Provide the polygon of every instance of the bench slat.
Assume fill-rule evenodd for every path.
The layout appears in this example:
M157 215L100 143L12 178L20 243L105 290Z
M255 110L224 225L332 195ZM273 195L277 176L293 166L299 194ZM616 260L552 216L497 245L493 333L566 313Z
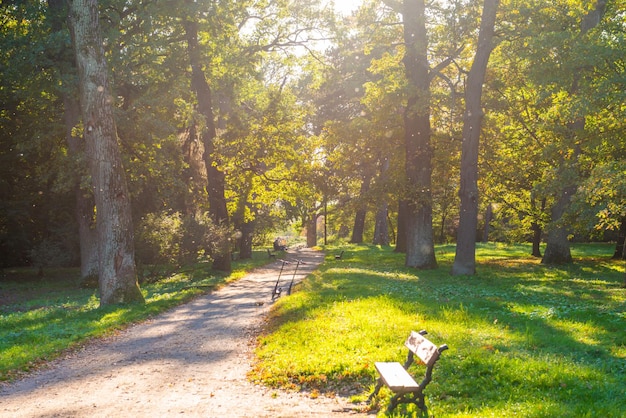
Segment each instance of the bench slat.
M376 362L375 366L381 377L387 386L393 391L397 393L410 392L418 389L419 385L414 380L411 376L403 367L399 362Z
M423 336L419 333L413 331L410 335L405 343L405 346L419 357L426 365L430 365L436 361L437 346Z

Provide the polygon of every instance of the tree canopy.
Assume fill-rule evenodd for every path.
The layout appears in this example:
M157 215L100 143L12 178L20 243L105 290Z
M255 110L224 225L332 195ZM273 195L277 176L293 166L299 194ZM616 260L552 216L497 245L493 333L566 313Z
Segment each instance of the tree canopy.
M488 61L480 57L484 8L497 3L462 0L363 0L348 16L338 13L331 2L319 0L173 1L157 2L101 0L97 3L114 129L128 191L138 262L152 264L165 249L144 238L147 224L154 230L180 224L179 245L167 248L182 252L169 261L208 256L218 268L229 269L232 251L249 257L252 246L295 223L307 229L307 245L315 245L322 234L316 223L325 219L324 237L392 244L405 253L407 266L429 268L436 266L434 243L456 241L461 218L469 216L460 249L465 251L464 275L473 272L471 247L476 240L534 241L539 256L539 241L548 240L544 262L569 262L569 240L618 239L626 218L624 191L626 147L626 64L625 57L626 5L623 0L500 1L493 21ZM89 116L75 111L85 107L85 96L79 96L79 66L74 54L64 1L0 3L0 133L0 196L0 244L2 265L86 265L90 232L104 212L98 208L88 145ZM468 168L461 160L470 132L477 137L470 191L462 189ZM473 79L474 65L480 58L484 73ZM211 226L203 241L192 230ZM471 115L480 117L479 123L467 121ZM464 197L475 206L468 212Z

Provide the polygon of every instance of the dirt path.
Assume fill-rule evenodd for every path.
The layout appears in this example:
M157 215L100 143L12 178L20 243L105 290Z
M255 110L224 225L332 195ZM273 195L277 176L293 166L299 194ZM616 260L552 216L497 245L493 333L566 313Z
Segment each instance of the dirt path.
M252 344L271 305L271 294L281 263L277 261L216 292L203 296L144 323L132 327L116 336L90 344L83 349L53 363L47 368L0 389L0 417L169 417L174 416L197 417L313 417L367 415L355 412L355 407L342 397L312 399L304 394L283 392L256 386L247 381L246 374L250 368ZM309 250L288 253L286 259L302 259L305 263L299 267L296 282L300 281L323 260L323 254Z

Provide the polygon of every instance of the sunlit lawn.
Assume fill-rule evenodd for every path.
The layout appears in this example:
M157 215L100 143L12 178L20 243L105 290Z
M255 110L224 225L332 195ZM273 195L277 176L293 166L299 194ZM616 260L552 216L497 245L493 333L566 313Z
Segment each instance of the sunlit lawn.
M99 310L99 302L94 289L82 289L76 286L77 273L75 269L48 270L43 279L38 279L33 269L9 269L4 272L6 276L0 283L0 381L10 380L90 338L106 335L129 324L143 320L189 300L198 295L216 288L228 282L239 278L254 267L268 262L267 251L256 251L253 259L237 261L233 265L234 271L228 276L217 274L209 269L209 264L203 263L172 271L161 272L150 278L150 283L143 283L141 287L147 303L124 306L110 306Z
M573 248L574 265L548 268L529 255L530 247L487 244L478 247L478 274L472 277L453 277L448 274L454 254L454 246L437 247L439 269L420 271L403 267L404 257L389 250L366 246L346 246L343 260L335 261L333 255L341 250L335 247L328 252L325 265L290 296L281 298L275 307L269 329L259 342L258 353L260 360L250 377L271 385L309 390L313 393L347 391L357 401L363 401L375 382L374 361L404 361L407 352L402 343L411 330L426 329L435 345L445 343L449 345L435 369L433 382L425 389L430 413L438 417L624 417L626 412L626 289L621 287L625 273L624 262L610 260L614 247L607 245L578 245ZM389 396L383 391L376 404L383 411ZM415 410L402 406L398 416L413 416Z

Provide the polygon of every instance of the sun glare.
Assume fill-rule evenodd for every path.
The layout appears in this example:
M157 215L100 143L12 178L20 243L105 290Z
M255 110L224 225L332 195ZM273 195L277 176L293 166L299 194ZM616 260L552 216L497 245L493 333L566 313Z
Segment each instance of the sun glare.
M336 11L345 16L348 16L362 4L362 0L335 0L334 3Z

